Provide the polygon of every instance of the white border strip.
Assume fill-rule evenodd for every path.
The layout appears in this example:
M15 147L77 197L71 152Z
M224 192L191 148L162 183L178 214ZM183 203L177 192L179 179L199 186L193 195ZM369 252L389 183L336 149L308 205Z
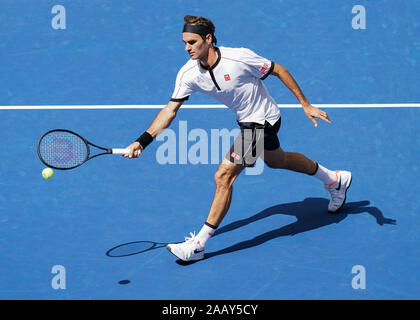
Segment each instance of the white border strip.
M60 106L0 106L0 110L46 110L87 109L161 109L166 105L66 105L62 105ZM416 108L420 107L420 103L415 103L409 104L405 103L397 104L392 104L313 104L320 108ZM224 105L218 105L184 105L180 108L195 109L213 109L228 108ZM300 108L301 104L278 104L279 108Z

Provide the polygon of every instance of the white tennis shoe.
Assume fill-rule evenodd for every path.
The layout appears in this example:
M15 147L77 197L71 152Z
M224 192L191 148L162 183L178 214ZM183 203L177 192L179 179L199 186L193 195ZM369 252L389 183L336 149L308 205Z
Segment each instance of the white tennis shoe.
M190 233L190 237L185 237L185 241L181 243L169 244L166 247L170 252L180 259L184 261L195 261L200 260L204 258L204 247L202 247L196 237L195 233Z
M332 213L338 212L344 205L346 200L346 193L351 184L352 180L352 176L351 172L347 171L338 171L337 169L336 174L337 178L334 182L329 185L326 184L325 187L331 194L331 200L328 206L328 211Z

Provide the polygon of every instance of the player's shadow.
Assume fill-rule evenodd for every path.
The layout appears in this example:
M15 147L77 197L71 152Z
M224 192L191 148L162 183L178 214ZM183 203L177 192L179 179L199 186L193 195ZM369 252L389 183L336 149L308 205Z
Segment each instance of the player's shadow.
M396 224L396 220L384 217L382 213L377 207L369 206L370 202L366 201L347 203L339 213L332 214L327 212L328 200L321 198L308 198L303 201L277 205L266 209L250 217L230 223L219 228L214 235L215 236L240 228L257 221L278 214L292 215L296 217L296 221L287 225L281 227L264 233L251 239L239 242L223 249L205 254L204 259L208 259L218 255L230 253L260 245L270 240L283 236L291 236L335 223L338 223L350 215L354 215L364 213L368 213L376 219L376 223L380 225L389 224ZM121 244L112 248L107 251L106 255L110 257L125 257L135 255L157 249L164 248L167 243L142 240ZM184 262L178 259L176 262L181 265L188 265L192 262Z
M284 236L289 236L323 227L334 223L338 223L350 215L354 215L367 212L376 219L376 223L380 225L389 224L396 224L396 220L383 217L382 213L377 207L369 206L370 201L364 201L348 203L341 209L340 213L328 213L327 208L329 200L321 198L307 198L304 201L277 205L266 209L250 217L236 221L219 228L214 235L215 236L240 228L257 221L278 214L283 214L295 216L298 221L264 233L251 239L240 242L220 250L204 254L204 259L208 259L218 255L225 254L254 247L276 238ZM185 264L180 259L176 263Z

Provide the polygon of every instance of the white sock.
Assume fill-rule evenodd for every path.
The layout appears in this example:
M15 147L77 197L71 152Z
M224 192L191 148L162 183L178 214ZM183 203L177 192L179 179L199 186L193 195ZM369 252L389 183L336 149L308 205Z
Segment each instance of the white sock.
M323 165L318 164L318 168L314 176L320 180L325 184L329 185L337 181L337 175L335 171L332 171L322 166Z
M203 248L205 247L206 243L214 233L216 230L216 229L211 227L206 224L204 224L202 228L196 237L197 241L198 239L198 244Z

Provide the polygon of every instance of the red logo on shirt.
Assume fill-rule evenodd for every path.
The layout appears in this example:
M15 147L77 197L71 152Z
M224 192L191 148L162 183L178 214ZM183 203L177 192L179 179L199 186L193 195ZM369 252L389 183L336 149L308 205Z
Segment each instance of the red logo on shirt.
M226 81L230 81L231 79L229 74L228 74L224 75L225 82Z
M268 69L268 64L264 63L263 67L259 70L263 73Z

